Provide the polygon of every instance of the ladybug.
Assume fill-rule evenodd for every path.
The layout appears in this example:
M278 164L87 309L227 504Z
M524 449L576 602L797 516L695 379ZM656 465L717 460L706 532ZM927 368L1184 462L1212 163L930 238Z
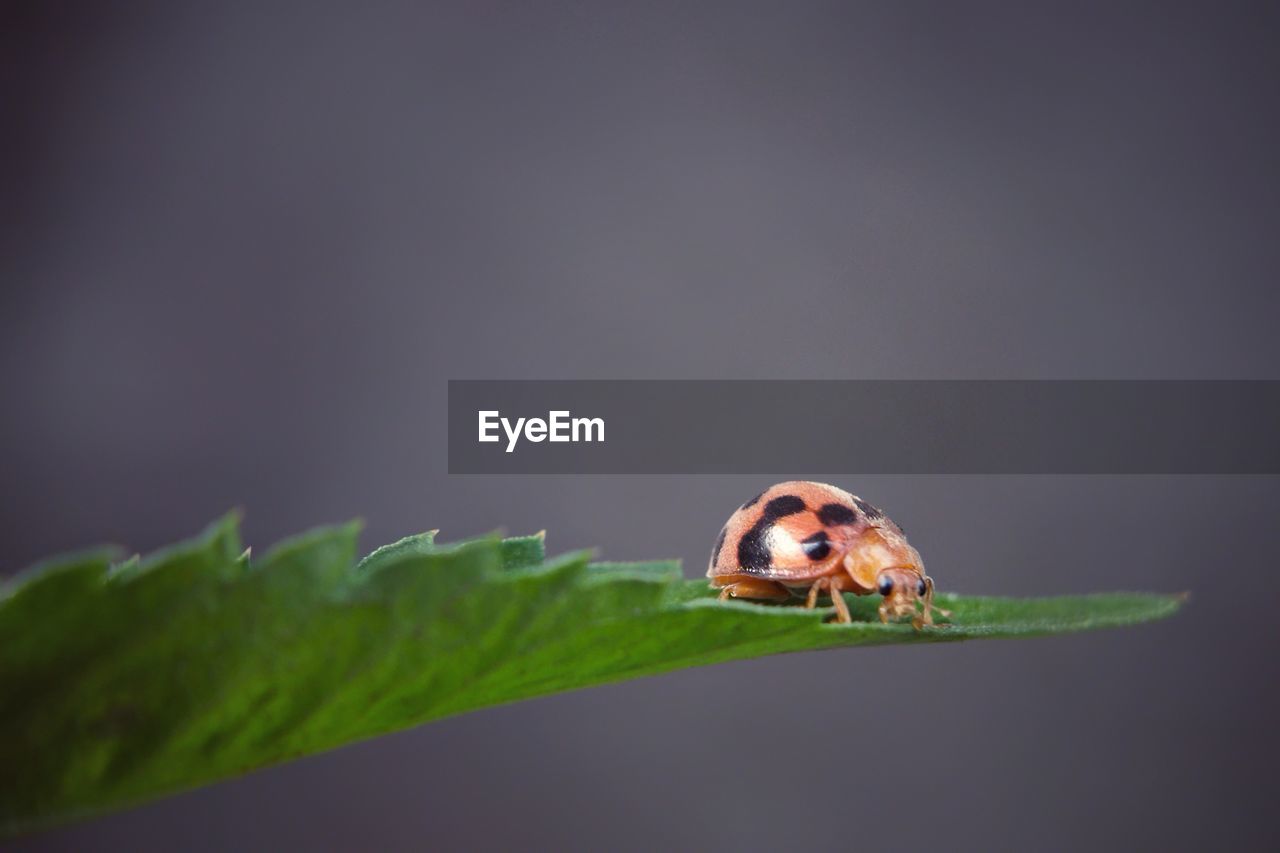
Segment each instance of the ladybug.
M807 608L814 608L821 593L829 594L840 623L852 622L842 591L862 595L877 593L884 597L878 611L882 623L908 615L917 629L933 624L933 610L950 617L950 612L933 605L934 582L925 572L920 554L909 544L902 530L877 507L835 486L815 482L793 481L776 484L742 505L728 520L715 543L707 573L712 588L720 588L720 601L732 597L774 601L805 595Z

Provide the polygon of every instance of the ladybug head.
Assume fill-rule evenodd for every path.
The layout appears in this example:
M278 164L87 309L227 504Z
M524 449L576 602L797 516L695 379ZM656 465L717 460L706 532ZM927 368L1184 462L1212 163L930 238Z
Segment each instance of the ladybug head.
M923 562L918 552L909 543L899 529L875 526L864 528L853 536L848 542L844 557L844 569L858 586L868 591L879 591L882 579L888 578L892 585L889 590L894 597L912 592L914 584L897 584L898 575L904 578L909 574L922 579L925 575Z
M917 629L934 624L933 612L937 612L947 617L951 615L950 611L934 605L934 583L931 577L910 569L892 568L880 573L877 584L877 590L884 598L879 609L881 620L885 622L910 615L912 625ZM917 613L917 604L921 609Z
M885 621L910 616L916 627L932 623L933 582L926 574L921 557L895 525L866 527L852 539L844 556L844 568L854 582L862 588L879 594L884 598L880 608L881 619Z
M890 619L908 615L915 618L917 602L925 603L931 595L932 583L922 572L914 568L897 567L883 569L877 576L876 590L884 599L881 608L883 614Z

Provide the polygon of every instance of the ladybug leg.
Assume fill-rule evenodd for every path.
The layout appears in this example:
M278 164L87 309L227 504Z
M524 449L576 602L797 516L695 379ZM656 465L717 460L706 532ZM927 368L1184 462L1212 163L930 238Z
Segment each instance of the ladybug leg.
M806 609L815 609L820 592L828 591L837 615L836 621L842 623L850 623L852 619L849 609L834 579L830 577L823 577L816 580L811 586L806 601Z
M820 592L828 588L830 584L830 577L821 577L814 582L811 586L806 601L805 609L815 609Z
M837 621L841 623L852 623L852 618L848 606L843 596L842 591L833 585L831 592L831 598L837 612Z
M781 600L790 598L790 593L781 585L775 582L756 578L746 578L726 583L721 589L718 600L723 601L732 597L765 600Z
M950 616L950 611L935 607L933 608L926 606L924 610L912 618L911 625L918 630L925 626L936 626L931 612L936 611L945 616ZM944 624L936 627L947 627Z

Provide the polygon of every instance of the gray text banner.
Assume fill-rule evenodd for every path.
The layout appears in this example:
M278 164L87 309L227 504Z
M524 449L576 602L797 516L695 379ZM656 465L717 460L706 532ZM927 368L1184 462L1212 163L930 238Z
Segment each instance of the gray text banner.
M449 471L457 474L1280 474L1280 381L891 381L547 380L453 380L449 382ZM487 417L489 441L479 440Z

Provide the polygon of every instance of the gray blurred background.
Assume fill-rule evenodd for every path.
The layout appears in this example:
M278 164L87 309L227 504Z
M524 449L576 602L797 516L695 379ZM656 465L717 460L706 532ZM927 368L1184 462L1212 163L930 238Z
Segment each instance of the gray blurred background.
M146 550L193 532L232 505L246 508L245 539L258 547L317 523L364 517L366 547L432 526L452 537L546 528L553 551L595 545L610 559L679 556L696 576L727 513L769 482L759 477L448 477L444 458L447 378L1276 378L1280 115L1276 12L1243 4L500 4L72 4L6 3L0 45L0 282L0 573L58 551L107 540ZM1273 842L1280 483L1267 477L856 477L856 472L794 471L856 490L904 523L944 589L1025 595L1121 588L1194 591L1178 619L1131 630L1021 642L835 651L726 664L492 709L422 727L15 843L14 850L437 849L1199 849Z

